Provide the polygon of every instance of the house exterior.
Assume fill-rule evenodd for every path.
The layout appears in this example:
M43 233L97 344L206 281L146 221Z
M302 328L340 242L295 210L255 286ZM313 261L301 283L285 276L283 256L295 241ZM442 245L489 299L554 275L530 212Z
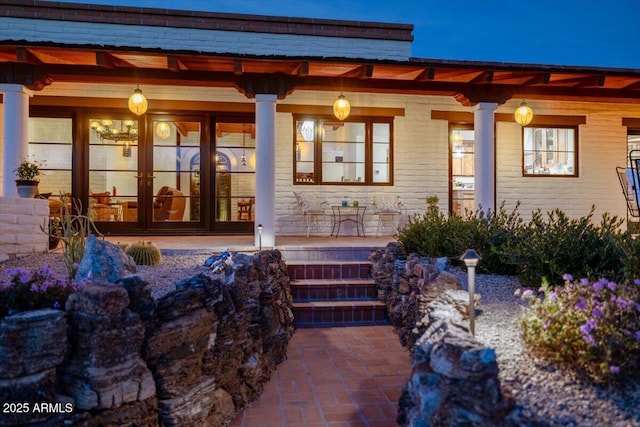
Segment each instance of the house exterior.
M488 63L411 57L412 25L225 14L19 0L4 0L0 13L0 152L3 157L0 184L2 198L16 198L13 169L27 154L46 163L38 191L49 196L52 213L61 206L60 193L78 198L103 232L114 234L205 234L254 233L266 247L276 244L276 236L305 234L305 215L296 196L324 201L327 216L311 232L329 236L333 227L332 207L356 201L365 209L362 222L367 235L375 232L379 219L374 213L373 200L401 200L402 219L425 212L427 196L437 196L440 210L513 208L518 202L525 219L534 210L560 208L573 217L587 214L594 204L596 216L607 212L627 218L627 206L614 168L626 165L629 150L640 149L640 69L587 68L556 65ZM524 100L535 112L532 123L524 127L515 123L513 112ZM128 106L128 99L138 87L147 98L147 111L137 116ZM332 106L341 93L351 102L350 114L344 121L335 117ZM357 234L356 224L347 223L340 234ZM382 223L385 233L392 233L394 228Z

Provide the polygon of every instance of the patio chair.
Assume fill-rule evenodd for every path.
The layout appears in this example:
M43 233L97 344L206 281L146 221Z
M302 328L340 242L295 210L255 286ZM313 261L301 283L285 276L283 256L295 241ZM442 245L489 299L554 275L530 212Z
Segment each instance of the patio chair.
M295 192L294 193L297 205L302 212L306 229L306 237L309 238L312 224L319 226L319 220L324 219L325 213L325 207L329 204L325 201L320 199L316 196L311 194L306 194Z
M625 198L630 216L635 217L640 217L640 150L632 150L629 154L629 167L625 168L619 167L616 168L617 173Z
M385 194L385 195L375 195L373 201L374 210L373 214L377 217L377 224L376 237L380 236L381 227L384 228L385 221L389 221L393 227L395 232L397 233L398 227L398 218L402 215L403 205L399 196L390 195Z

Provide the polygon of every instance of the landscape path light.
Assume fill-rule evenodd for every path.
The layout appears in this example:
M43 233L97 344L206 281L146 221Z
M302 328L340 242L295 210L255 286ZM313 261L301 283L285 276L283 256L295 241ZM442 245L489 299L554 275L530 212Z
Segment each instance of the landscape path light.
M468 307L470 331L475 337L475 308L474 304L475 286L475 268L478 264L481 258L479 254L474 249L467 249L463 255L459 258L466 264L468 275L468 283L469 305Z
M257 227L257 228L259 235L259 250L262 250L262 237L263 225L261 224L260 223Z

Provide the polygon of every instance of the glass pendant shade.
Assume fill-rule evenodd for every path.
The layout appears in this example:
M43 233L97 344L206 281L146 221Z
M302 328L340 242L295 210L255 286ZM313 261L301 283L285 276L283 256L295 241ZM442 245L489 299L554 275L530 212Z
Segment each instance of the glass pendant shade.
M171 129L170 125L166 122L160 122L156 125L155 132L156 134L159 138L164 139L168 139L171 134Z
M350 103L343 94L340 94L336 101L334 102L333 107L333 111L336 118L340 120L345 120L349 116L350 110Z
M526 126L532 122L533 116L534 114L532 110L526 103L527 102L522 102L516 110L514 114L515 120L520 126Z
M147 99L142 93L141 89L138 86L134 91L134 93L129 97L128 104L130 111L139 116L143 114L147 111L148 105Z

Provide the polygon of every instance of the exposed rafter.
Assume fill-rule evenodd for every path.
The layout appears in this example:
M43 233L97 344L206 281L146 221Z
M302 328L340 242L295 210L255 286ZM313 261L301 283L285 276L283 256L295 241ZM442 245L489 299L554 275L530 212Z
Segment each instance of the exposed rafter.
M396 61L355 60L343 58L305 58L220 55L151 50L145 51L121 48L99 49L93 47L43 46L33 43L0 45L0 67L9 67L4 76L16 75L10 64L24 64L37 68L40 82L61 81L83 83L139 83L184 86L236 87L251 97L260 90L267 90L281 97L296 89L319 90L334 90L342 83L345 90L390 93L456 96L464 103L470 105L479 101L504 102L510 96L546 99L589 99L610 102L640 103L640 70L627 70L575 67L558 67L459 61L430 61L424 60ZM30 87L42 87L31 77L26 77Z

